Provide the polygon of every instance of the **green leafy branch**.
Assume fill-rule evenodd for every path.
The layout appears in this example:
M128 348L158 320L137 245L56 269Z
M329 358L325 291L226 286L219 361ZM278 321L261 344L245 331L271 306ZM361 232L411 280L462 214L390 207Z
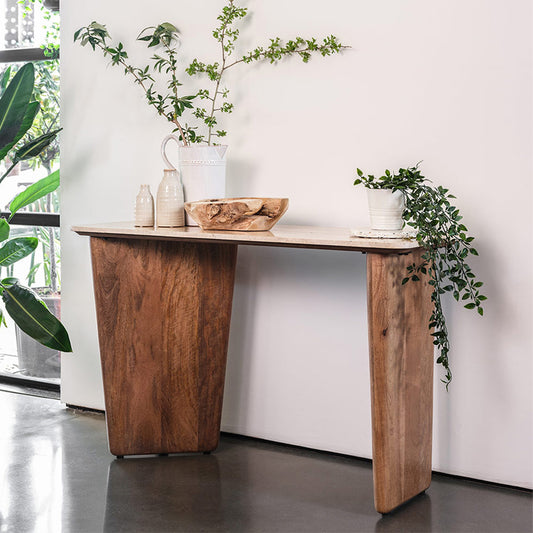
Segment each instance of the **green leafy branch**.
M193 107L191 102L197 95L179 96L178 89L181 85L177 77L177 53L174 46L177 41L178 29L170 23L164 23L143 29L137 38L137 40L148 42L148 48L162 46L164 50L163 55L155 54L151 59L153 63L152 69L160 73L163 71L171 76L167 86L171 93L164 96L154 89L155 81L150 72L150 66L140 67L134 67L127 62L128 54L121 41L115 46L108 45L107 41L110 36L105 26L94 21L90 24L76 31L74 35L74 41L79 41L82 46L90 45L93 50L100 49L104 55L111 57L111 65L122 65L125 75L130 75L143 90L149 104L154 107L159 114L175 125L175 131L179 131L180 136L186 145L189 143L179 119L185 110Z
M468 235L459 210L451 201L455 198L445 187L431 185L431 181L424 177L417 166L400 170L396 173L386 170L384 175L377 178L373 175L365 176L361 170L357 169L358 176L353 185L362 184L369 189L388 189L401 191L405 198L405 209L402 216L406 224L417 230L416 240L425 251L420 264L412 263L407 270L407 276L402 280L403 284L412 281L420 281L422 276L429 276L429 284L433 287L432 294L433 311L429 321L429 327L434 338L433 343L437 348L439 353L437 363L442 365L446 372L443 381L447 388L452 379L448 356L450 348L447 326L441 300L442 294L451 293L456 301L461 301L466 309L476 309L479 314L483 315L482 302L488 298L479 292L484 283L477 280L476 276L467 262L468 256L477 256L478 252L472 245L474 237Z
M221 86L224 73L229 69L240 63L248 64L257 61L268 60L271 64L276 63L288 56L298 55L305 64L310 60L312 54L317 53L323 56L328 56L339 52L343 49L348 47L341 44L335 36L331 35L319 43L316 38L306 39L299 37L288 41L284 44L280 38L270 39L270 44L266 47L258 47L247 53L239 59L231 62L227 61L235 49L235 44L239 36L239 29L234 27L234 23L246 17L248 13L247 9L235 5L234 0L228 0L228 5L223 8L222 12L216 19L221 23L212 33L213 37L220 43L221 57L220 62L206 63L194 59L185 71L190 75L206 74L209 81L216 82L212 93L206 89L201 90L197 95L202 99L210 100L210 110L200 107L195 109L195 116L203 121L208 130L207 143L211 144L212 137L223 137L227 134L225 130L213 130L218 123L216 112L231 113L235 107L228 102L218 106L218 98L227 98L229 93L228 89Z
M136 39L147 43L149 47L163 47L163 54L155 54L151 59L153 65L142 68L134 67L127 62L128 55L121 41L115 46L108 45L109 33L104 25L94 22L76 31L74 35L74 41L79 41L82 46L90 45L93 50L100 49L105 56L110 56L112 65L122 65L126 75L130 75L144 90L148 103L156 109L159 115L163 116L174 125L185 145L192 143L206 143L210 146L214 141L227 135L226 130L218 129L219 113L229 114L233 112L235 106L228 101L229 89L223 86L223 78L226 71L238 64L267 60L271 63L276 63L289 56L299 56L306 64L313 54L328 56L339 52L348 47L341 44L335 36L331 35L319 42L316 38L306 39L298 37L285 43L279 38L271 39L267 47L258 47L234 61L229 60L235 49L240 32L235 24L247 16L248 9L235 5L234 0L228 0L217 18L218 26L213 30L212 35L220 45L220 61L204 62L194 59L184 71L191 76L202 75L215 84L213 89L202 88L194 95L180 96L179 92L182 85L177 76L178 66L177 44L178 40L178 31L175 26L167 22L143 30ZM167 84L169 94L164 95L155 91L152 71L166 74L169 78ZM200 121L200 125L207 129L207 134L198 133L198 126L190 125L181 118L186 111L190 111L191 118ZM200 100L204 105L198 105L193 101Z

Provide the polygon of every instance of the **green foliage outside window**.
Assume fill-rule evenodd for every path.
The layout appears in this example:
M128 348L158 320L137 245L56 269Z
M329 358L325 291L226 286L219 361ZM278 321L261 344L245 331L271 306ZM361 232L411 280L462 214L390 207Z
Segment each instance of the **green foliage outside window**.
M27 136L40 109L40 104L33 99L34 92L35 70L31 63L20 68L11 79L10 68L5 72L0 81L2 92L0 100L0 162L9 156L10 163L0 178L0 184L19 163L30 161L41 154L56 139L59 129L55 129L32 139ZM5 307L0 312L0 322L4 322L4 310L8 313L18 326L31 337L48 347L63 351L72 351L68 335L63 325L48 309L35 293L22 285L18 279L9 276L0 280L0 293ZM7 268L34 252L40 242L34 237L20 237L10 238L10 224L4 219L0 219L0 267ZM55 190L59 185L59 170L27 187L10 202L11 217L19 210L37 201Z

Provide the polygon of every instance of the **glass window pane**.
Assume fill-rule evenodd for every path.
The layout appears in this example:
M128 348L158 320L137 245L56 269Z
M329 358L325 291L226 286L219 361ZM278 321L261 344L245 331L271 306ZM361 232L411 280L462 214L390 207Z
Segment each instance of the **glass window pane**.
M44 134L59 128L60 119L59 110L59 60L48 60L34 62L36 76L35 80L34 99L40 102L41 108L35 119L32 127L23 139L17 146L22 146L23 142L28 142ZM0 211L8 211L9 204L14 197L29 185L48 175L59 168L59 140L57 137L44 151L32 160L19 163L2 182L2 200L6 204L0 204ZM46 198L24 208L22 211L55 213L59 213L59 192L54 192ZM2 174L12 165L7 157L0 165L0 170ZM21 65L13 63L10 67L12 77Z
M49 45L52 41L58 44L59 26L59 13L50 11L42 5L41 0L22 0L0 0L0 9L2 13L0 20L0 29L4 37L1 44L0 49L5 50L24 48L38 48Z
M23 285L31 287L45 302L47 307L60 319L60 295L61 291L60 274L60 251L59 228L21 226L11 225L11 237L32 236L39 240L39 245L33 254L9 267L4 267L0 269L1 278L9 276L17 277ZM7 326L0 327L0 374L6 374L23 377L36 378L59 383L60 371L60 356L59 352L46 348L24 334L7 314L6 318Z
M10 62L15 56L22 63L5 63L0 66L0 75L10 68L12 77L24 61L36 57L35 48L59 48L59 14L44 7L43 0L0 0L0 26L4 36L0 45L0 51L4 51L3 60ZM23 285L30 286L43 298L52 312L59 316L60 306L60 254L59 229L39 226L23 226L11 224L11 237L35 236L40 244L33 254L12 266L0 269L0 279L9 276L17 277ZM59 353L45 348L28 337L16 327L10 317L6 316L8 328L0 326L0 374L7 374L59 384ZM17 147L59 127L59 61L55 60L33 61L36 73L34 100L39 101L41 107L31 129L19 143ZM8 207L12 199L29 185L59 169L59 143L57 139L42 153L31 161L19 163L2 183L0 211L9 211ZM59 213L59 192L57 191L20 210L25 212L46 213ZM1 174L12 166L7 157L0 165ZM58 1L44 0L49 5L58 5ZM50 58L50 53L45 50L44 55Z

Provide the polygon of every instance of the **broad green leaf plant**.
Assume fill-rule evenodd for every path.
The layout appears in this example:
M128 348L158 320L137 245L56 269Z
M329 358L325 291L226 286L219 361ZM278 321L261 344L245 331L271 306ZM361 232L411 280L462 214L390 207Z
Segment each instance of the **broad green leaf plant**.
M48 59L44 61L39 61L34 64L35 72L34 94L33 99L40 103L40 109L27 134L27 139L31 140L53 131L58 127L60 114L59 89L59 60L60 26L59 13L51 11L43 4L42 0L18 0L19 5L25 16L32 15L38 10L45 21L44 30L46 31L45 42L41 47ZM52 228L34 227L32 231L34 236L39 239L40 249L35 251L30 258L30 267L26 279L30 287L34 284L38 273L41 272L47 289L37 289L41 295L47 293L56 295L60 292L60 278L58 265L60 260L60 243L58 236L57 229ZM43 167L48 175L52 174L53 167L57 168L59 161L59 142L57 137L49 145L27 164L33 169ZM28 211L36 210L47 213L57 211L59 200L57 187L43 197L39 196L35 205L29 204Z
M26 142L27 135L40 108L39 103L32 100L35 80L35 70L33 64L29 63L21 67L11 79L10 69L6 70L0 81L2 93L0 100L0 163L8 156L11 163L6 165L7 168L0 178L0 184L19 162L29 160L36 157L52 143L60 130L56 129ZM47 347L65 352L72 351L68 334L61 322L49 311L44 303L34 292L20 284L19 280L13 277L0 279L0 293L5 309L20 329L39 342ZM9 239L10 227L7 220L0 218L0 267L8 267L32 253L38 245L38 239L31 237L21 237ZM28 187L14 198L10 204L10 219L20 209L30 204L59 187L59 172L57 171ZM5 324L4 310L0 309L0 321Z
M416 239L424 251L421 264L411 263L401 283L419 282L422 277L429 276L428 282L432 287L432 295L433 311L428 325L438 351L437 363L442 365L445 370L444 382L447 389L452 379L449 358L450 343L441 298L445 293L451 293L456 301L462 302L466 309L476 309L479 314L483 315L482 302L488 298L479 292L484 283L478 281L467 261L469 257L479 255L473 245L474 237L468 235L459 209L450 202L455 198L445 187L432 185L430 180L424 177L417 166L392 172L386 169L384 176L365 175L359 168L353 185L363 184L368 189L388 189L402 192L405 198L404 223L416 230Z
M217 61L205 62L195 58L184 70L190 76L202 76L210 85L192 94L184 94L182 81L178 78L178 56L179 32L173 24L166 22L143 30L136 39L147 43L148 48L160 48L162 52L153 54L150 65L135 67L128 63L128 54L123 43L109 44L110 35L103 24L94 22L76 31L73 38L83 46L89 45L94 50L98 49L111 58L111 64L123 66L125 75L130 76L144 91L147 101L157 112L171 123L185 145L197 143L215 144L228 133L219 127L220 114L231 114L235 106L228 99L230 91L224 84L225 73L234 66L261 61L267 61L274 64L289 56L297 56L306 64L313 55L329 56L349 47L341 44L336 36L331 35L323 39L297 37L287 41L272 37L266 46L259 46L237 58L233 57L239 35L237 24L249 15L247 8L236 6L234 0L227 0L219 16L217 26L211 34L219 44L220 57ZM155 73L167 75L168 94L162 94L156 90Z

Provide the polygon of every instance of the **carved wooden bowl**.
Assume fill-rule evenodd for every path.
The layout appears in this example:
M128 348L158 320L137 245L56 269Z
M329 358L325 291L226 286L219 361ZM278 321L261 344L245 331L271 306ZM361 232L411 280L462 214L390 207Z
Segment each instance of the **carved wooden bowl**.
M204 230L264 231L271 229L285 213L288 207L288 198L253 198L243 197L241 198L229 198L205 200L185 203L185 208L187 212L199 225Z

